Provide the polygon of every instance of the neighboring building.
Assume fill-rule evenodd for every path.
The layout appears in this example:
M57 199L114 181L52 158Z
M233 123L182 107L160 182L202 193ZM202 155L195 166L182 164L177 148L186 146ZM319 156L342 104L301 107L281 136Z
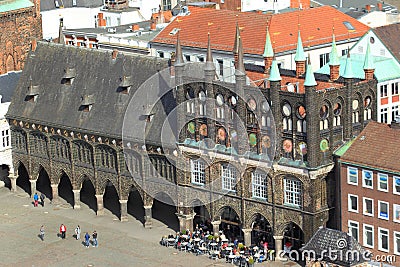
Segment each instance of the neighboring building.
M396 7L384 1L376 0L311 0L311 4L314 6L321 6L325 5L328 6L332 6L344 12L351 10L355 10L364 11L368 12L372 10L381 10L387 12L397 11Z
M376 99L377 107L377 121L389 124L399 115L400 97L399 93L400 79L400 39L398 33L400 30L400 24L393 24L369 30L350 50L353 66L353 76L362 79L365 77L365 68L370 69L377 81ZM316 72L321 73L328 74L332 65L331 62ZM340 59L340 74L344 72L346 61L346 55ZM366 104L369 100L364 101Z
M10 127L5 117L9 107L12 95L19 79L21 72L9 72L6 74L0 75L0 139L0 166L1 164L0 173L0 183L4 183L8 187L10 187L10 181L8 178L9 174L14 174L12 159L11 144L11 134Z
M348 233L367 249L373 252L374 256L380 256L389 263L400 267L400 262L393 257L400 257L400 165L398 159L398 152L400 148L400 123L394 123L390 126L382 123L370 122L357 138L349 142L335 152L337 159L338 200L339 224L339 229Z
M29 50L30 43L32 38L41 39L42 35L41 28L40 0L18 0L4 1L0 1L0 27L3 31L0 31L0 74L4 74L11 71L18 71L23 69L26 57Z
M160 11L171 11L173 7L174 7L180 2L182 1L179 0L129 0L129 6L131 7L135 7L140 9L140 12L145 19L146 20L150 20L152 15L152 14L156 13Z
M154 39L151 43L152 48L158 51L159 56L169 58L174 51L175 35L179 30L185 61L200 62L205 60L207 41L206 37L209 32L213 40L214 59L217 66L217 74L221 80L232 82L234 75L231 70L234 65L235 44L234 46L235 27L237 23L243 37L244 57L245 63L264 65L266 45L267 26L270 34L270 41L272 45L268 52L273 54L281 68L294 70L296 65L294 60L299 31L305 50L310 57L314 71L329 62L329 54L331 47L332 29L334 25L338 52L342 55L368 31L369 27L331 7L325 5L324 7L314 8L279 14L262 14L195 7L189 7L189 12L184 16L178 16L163 30ZM314 21L319 21L318 26Z
M171 60L128 55L51 43L39 43L31 53L7 116L12 128L13 154L16 176L12 178L12 188L22 187L29 193L39 190L56 202L59 193L77 208L81 201L87 203L101 215L104 207L116 206L120 208L114 211L123 220L127 219L128 206L139 204L136 209L145 216L145 226L151 226L151 217L165 214L174 229L192 229L195 223L203 223L215 232L221 229L229 237L237 236L247 244L257 243L263 238L278 250L282 249L282 242L290 241L297 250L319 227L328 223L329 215L334 216L332 193L334 189L332 153L333 149L360 132L368 121L376 117L375 110L367 120L361 116L365 111L361 100L369 96L374 106L376 82L369 75L365 81L352 77L350 59L346 66L347 72L332 83L327 75L314 76L311 65L306 59L301 41L296 44L296 71L278 69L277 61L268 56L267 66L247 65L248 74L254 77L264 77L268 72L269 82L260 84L260 88L246 82L242 40L237 30L237 54L235 58L235 84L215 80L216 69L209 41L207 47L207 57L201 71L205 75L200 82L186 73L183 54L179 38L176 46L175 57ZM145 103L128 108L128 104L145 80L156 73L163 78L144 92L162 98L151 111L145 107L151 103ZM129 129L145 130L146 144L140 144L135 134L122 141L122 125L125 113L141 112ZM178 139L162 145L160 127L176 106L177 110L176 126ZM167 180L177 188L196 191L195 195L167 194L162 186ZM145 190L141 189L127 170L146 179ZM200 157L203 152L216 159L209 166ZM177 86L168 87L168 94L163 94L166 81L176 81ZM175 67L166 75L159 71L168 66L171 61ZM162 193L172 206L164 205L157 198ZM204 96L216 100L215 104L203 103ZM186 171L174 166L191 166ZM168 123L173 124L175 119L168 117ZM214 120L205 118L206 114Z
M41 0L41 5L40 12L42 16L42 25L43 37L39 39L53 40L59 38L59 23L60 19L63 19L64 26L68 29L85 28L94 28L96 25L97 17L103 4L104 0L79 0L75 1L69 0Z
M346 13L346 14L355 18L366 25L372 28L380 27L383 26L391 24L399 23L400 21L400 15L397 10L394 13L381 11L377 10L379 11L364 12L356 11L350 11Z
M369 252L359 244L357 240L353 237L348 235L347 233L332 229L321 227L300 250L304 256L310 256L310 258L306 258L306 267L328 266L343 267L366 267L368 260L371 256Z

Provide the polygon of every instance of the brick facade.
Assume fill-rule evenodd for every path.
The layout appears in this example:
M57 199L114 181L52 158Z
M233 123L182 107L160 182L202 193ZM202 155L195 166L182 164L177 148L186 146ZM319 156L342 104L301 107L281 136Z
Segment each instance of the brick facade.
M0 75L12 71L17 71L23 69L27 54L29 50L30 44L32 38L41 39L42 37L42 22L40 12L40 0L34 0L34 7L14 10L0 14L0 28L2 29L0 32Z

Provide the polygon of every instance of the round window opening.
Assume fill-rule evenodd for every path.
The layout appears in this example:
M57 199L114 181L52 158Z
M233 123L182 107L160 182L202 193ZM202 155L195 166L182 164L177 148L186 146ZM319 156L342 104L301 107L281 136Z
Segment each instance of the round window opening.
M218 105L220 106L224 104L224 100L222 95L220 94L218 94L216 98L217 104Z
M256 104L255 100L251 98L252 99L249 99L247 103L249 108L251 111L255 111L256 109Z
M371 103L371 101L372 101L370 96L367 96L364 100L364 107L370 107Z
M320 109L320 118L322 119L326 119L328 116L328 107L325 105L323 105Z
M370 37L370 42L372 45L375 41L374 37Z
M303 119L306 117L306 110L304 106L300 105L297 110L298 114L299 117Z
M287 103L283 105L282 110L284 116L290 116L291 114L291 106Z
M340 103L336 103L334 106L334 110L333 111L334 115L336 115L336 116L341 114L341 111L342 107Z

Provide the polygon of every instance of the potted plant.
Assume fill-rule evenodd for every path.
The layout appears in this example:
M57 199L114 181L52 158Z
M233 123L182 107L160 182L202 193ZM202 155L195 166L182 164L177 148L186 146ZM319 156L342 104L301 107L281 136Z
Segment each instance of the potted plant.
M248 261L249 267L254 267L255 260L254 259L252 256L250 256Z
M239 243L238 246L239 251L243 250L244 248L244 244L243 243Z

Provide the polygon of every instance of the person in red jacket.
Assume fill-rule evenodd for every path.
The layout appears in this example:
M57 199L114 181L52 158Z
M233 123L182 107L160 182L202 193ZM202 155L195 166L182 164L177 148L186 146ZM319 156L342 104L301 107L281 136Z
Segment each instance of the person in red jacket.
M60 229L61 238L64 239L65 239L66 235L66 226L63 224L61 224Z

